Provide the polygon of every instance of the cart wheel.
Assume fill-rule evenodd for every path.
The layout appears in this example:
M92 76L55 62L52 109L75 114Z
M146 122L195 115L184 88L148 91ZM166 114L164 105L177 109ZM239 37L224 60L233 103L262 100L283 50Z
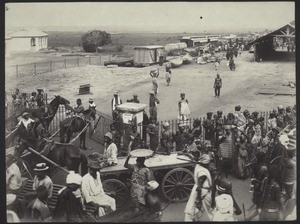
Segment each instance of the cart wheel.
M123 207L128 201L129 197L129 191L125 184L122 182L116 179L108 179L104 181L103 182L103 187L105 192L110 193L110 197L111 195L116 201L116 207L119 208Z
M162 192L166 199L170 201L177 202L183 202L187 200L194 185L194 182L193 173L189 170L185 168L175 168L177 169L170 170L164 177L162 183Z
M31 179L32 181L33 179L33 177L30 172L30 167L28 162L23 160L21 160L17 162L17 164L20 170L21 176L22 177L26 177Z

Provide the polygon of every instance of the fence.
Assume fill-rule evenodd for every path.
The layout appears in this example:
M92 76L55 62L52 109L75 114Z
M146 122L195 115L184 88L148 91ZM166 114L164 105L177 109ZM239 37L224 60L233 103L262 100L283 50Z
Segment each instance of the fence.
M6 68L7 72L13 72L15 73L17 78L27 76L37 75L45 73L54 71L60 69L66 69L76 67L80 67L88 65L103 65L105 61L115 60L117 59L128 58L128 55L103 55L99 56L80 57L74 58L68 58L57 60L44 61L40 62L36 62L28 64L17 65Z

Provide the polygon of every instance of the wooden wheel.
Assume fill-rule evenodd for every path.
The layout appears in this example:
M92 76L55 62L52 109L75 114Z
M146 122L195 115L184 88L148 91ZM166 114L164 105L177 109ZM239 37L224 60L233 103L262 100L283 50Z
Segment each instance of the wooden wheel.
M20 170L21 176L24 177L31 178L29 179L33 180L33 177L30 172L30 167L28 162L23 160L21 160L17 162L17 164Z
M126 185L122 182L116 179L108 179L104 181L103 182L103 188L106 193L109 193L109 196L113 197L116 201L116 207L119 208L123 207L128 201L129 197L129 191Z
M186 201L189 197L192 189L194 185L194 180L193 173L189 170L185 168L175 168L177 169L170 170L164 177L162 183L162 192L166 199L170 201L177 202L182 202Z

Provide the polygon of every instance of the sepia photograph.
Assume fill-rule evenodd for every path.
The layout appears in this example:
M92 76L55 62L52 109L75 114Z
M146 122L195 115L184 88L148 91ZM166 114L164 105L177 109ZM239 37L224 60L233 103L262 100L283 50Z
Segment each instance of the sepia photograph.
M5 2L5 136L6 198L6 219L8 223L60 222L71 223L200 222L297 221L297 212L296 117L296 43L295 2L199 2L169 1L165 2Z

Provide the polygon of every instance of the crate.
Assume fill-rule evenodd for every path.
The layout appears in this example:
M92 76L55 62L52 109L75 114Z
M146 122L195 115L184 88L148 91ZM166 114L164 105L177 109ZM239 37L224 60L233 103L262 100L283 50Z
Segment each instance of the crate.
M83 94L89 94L90 93L90 89L91 85L89 84L85 84L87 85L80 85L79 89L79 93L80 95Z

